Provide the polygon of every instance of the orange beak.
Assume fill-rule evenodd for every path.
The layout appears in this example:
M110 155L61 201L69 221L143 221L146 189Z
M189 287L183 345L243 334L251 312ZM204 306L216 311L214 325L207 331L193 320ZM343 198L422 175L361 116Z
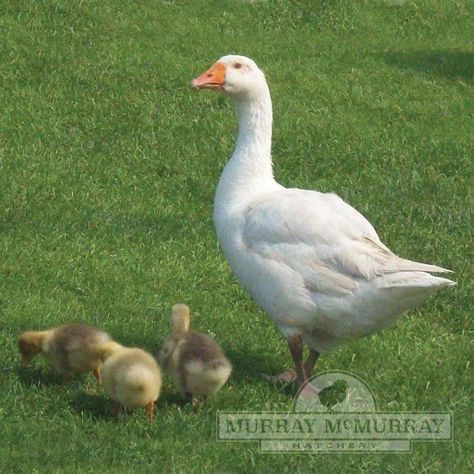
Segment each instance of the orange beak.
M191 82L191 87L198 89L214 89L221 90L225 82L225 65L221 63L217 62L212 67L202 74L196 78Z

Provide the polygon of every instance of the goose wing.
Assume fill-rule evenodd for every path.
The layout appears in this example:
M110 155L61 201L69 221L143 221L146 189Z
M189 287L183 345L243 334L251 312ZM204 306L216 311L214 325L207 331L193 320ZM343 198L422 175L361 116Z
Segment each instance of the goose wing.
M360 282L370 280L385 274L400 272L448 272L449 270L436 266L415 262L398 257L381 242L374 228L366 218L336 195L296 189L286 189L281 191L263 196L249 206L244 218L243 239L248 249L263 258L274 260L291 268L302 276L305 285L312 291L340 294L345 294L356 289Z

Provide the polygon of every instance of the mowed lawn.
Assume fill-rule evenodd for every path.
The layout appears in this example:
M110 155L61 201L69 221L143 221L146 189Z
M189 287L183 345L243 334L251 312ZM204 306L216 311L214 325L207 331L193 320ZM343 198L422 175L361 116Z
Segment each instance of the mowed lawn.
M472 473L472 308L474 105L474 5L470 0L145 1L3 0L0 17L0 472L28 473L85 472L237 472ZM234 443L216 440L216 411L288 411L292 392L266 383L259 374L280 371L291 363L286 345L269 318L260 311L234 279L217 244L212 223L213 194L221 171L232 150L237 131L232 104L226 97L190 91L189 81L227 52L251 56L266 73L274 103L273 155L276 177L283 185L336 192L372 221L384 242L402 256L451 268L459 285L440 293L402 318L394 328L342 347L319 360L316 370L349 370L368 382L382 411L451 411L455 420L453 442L415 443L410 454L259 454L258 442ZM20 369L16 340L21 331L81 320L99 326L124 344L139 346L156 353L167 332L167 314L176 301L191 305L194 329L214 333L235 365L229 384L197 411L184 404L168 379L158 404L156 421L147 424L143 410L114 419L104 390L96 388L93 376L75 378L68 386L40 357L27 370Z

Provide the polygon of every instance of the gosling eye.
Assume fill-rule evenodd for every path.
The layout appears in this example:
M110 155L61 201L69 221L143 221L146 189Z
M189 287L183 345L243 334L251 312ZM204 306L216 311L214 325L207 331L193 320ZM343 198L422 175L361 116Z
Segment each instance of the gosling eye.
M236 63L234 63L233 67L235 68L233 69L238 69L242 68L242 64L238 62Z

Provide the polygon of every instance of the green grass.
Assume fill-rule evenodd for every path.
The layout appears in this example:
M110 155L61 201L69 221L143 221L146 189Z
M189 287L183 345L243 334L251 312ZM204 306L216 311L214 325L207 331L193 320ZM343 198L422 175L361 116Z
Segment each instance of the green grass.
M473 3L468 0L168 1L3 1L0 16L0 363L0 472L371 472L472 473L472 382L472 241L474 98ZM216 410L287 410L292 399L285 391L265 383L258 374L279 370L291 363L283 340L269 320L236 283L217 245L211 219L214 190L222 167L231 153L237 129L230 101L222 96L190 93L188 82L221 55L234 52L251 56L265 70L272 92L275 116L273 153L277 178L285 185L334 191L366 215L384 240L399 255L452 268L459 283L405 316L395 328L342 347L319 360L318 370L351 370L369 383L383 411L452 411L454 418L454 442L414 444L411 454L331 454L273 455L259 453L257 443L216 442ZM114 420L108 410L109 402L90 376L65 386L45 362L38 360L26 371L19 370L16 337L24 330L80 320L99 325L125 344L139 345L155 353L167 331L166 319L171 305L184 300L194 311L193 327L214 332L236 366L230 382L196 414L182 403L169 382L159 403L156 422L148 424L142 411Z

